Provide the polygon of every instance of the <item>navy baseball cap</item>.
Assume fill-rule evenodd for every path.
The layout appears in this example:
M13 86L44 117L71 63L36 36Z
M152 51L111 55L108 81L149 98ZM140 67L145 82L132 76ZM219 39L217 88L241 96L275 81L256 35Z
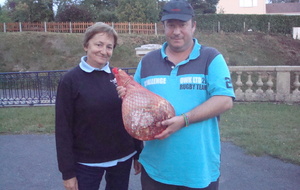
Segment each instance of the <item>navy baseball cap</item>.
M187 21L194 17L194 11L192 7L187 1L183 0L173 0L165 4L162 11L162 16L161 21L169 20L170 19L174 19L183 21Z

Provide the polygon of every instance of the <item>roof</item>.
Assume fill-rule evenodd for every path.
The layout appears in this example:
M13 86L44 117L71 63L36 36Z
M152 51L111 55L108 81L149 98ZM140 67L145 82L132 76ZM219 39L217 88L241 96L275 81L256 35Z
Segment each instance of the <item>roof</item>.
M266 13L269 14L292 14L296 13L300 14L300 3L275 3L271 4L266 4Z

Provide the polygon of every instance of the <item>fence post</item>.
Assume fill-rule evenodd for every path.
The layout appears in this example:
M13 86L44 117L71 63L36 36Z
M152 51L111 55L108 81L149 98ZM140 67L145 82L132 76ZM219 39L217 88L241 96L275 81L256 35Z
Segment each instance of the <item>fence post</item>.
M19 24L19 31L22 32L22 25L20 21Z
M6 23L3 23L4 27L4 31L6 34Z
M270 22L268 22L268 34L270 31Z
M44 31L47 32L47 25L45 21L44 24Z
M220 32L220 21L218 21L218 31L216 32Z
M73 23L69 22L70 33L72 33L72 24Z
M112 22L111 26L112 24L112 28L114 28L114 22Z
M159 34L158 33L157 28L157 23L155 23L155 35Z
M244 29L244 33L246 30L246 25L244 21L243 25Z
M129 34L131 34L131 25L129 21Z

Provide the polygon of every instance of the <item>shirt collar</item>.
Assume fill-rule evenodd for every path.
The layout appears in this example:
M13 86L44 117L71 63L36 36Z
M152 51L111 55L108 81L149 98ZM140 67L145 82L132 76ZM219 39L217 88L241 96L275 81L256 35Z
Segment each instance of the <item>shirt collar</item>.
M193 39L194 43L194 46L191 53L190 54L188 60L193 59L195 59L200 56L200 51L201 45L199 44L197 39L195 38ZM161 50L161 54L163 58L163 59L167 58L167 56L165 52L166 50L167 45L168 45L166 41L162 46Z
M90 73L94 71L103 71L107 73L111 73L111 71L109 66L109 62L107 62L107 64L102 68L101 69L93 67L86 62L87 58L87 56L83 56L81 59L81 61L79 65L82 70L88 73Z

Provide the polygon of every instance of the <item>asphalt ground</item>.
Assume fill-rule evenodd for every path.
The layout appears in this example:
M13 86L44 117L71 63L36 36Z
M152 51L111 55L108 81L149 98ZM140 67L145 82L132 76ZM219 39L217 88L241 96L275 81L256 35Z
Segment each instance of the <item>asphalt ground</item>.
M64 190L62 183L61 176L58 170L57 166L54 135L0 135L0 190ZM280 160L267 156L257 157L245 154L244 150L228 142L222 142L222 156L221 169L220 186L219 190L300 190L300 166L284 162ZM141 190L140 179L140 175L134 175L132 170L129 188L131 190ZM104 190L105 180L101 185L100 190Z

